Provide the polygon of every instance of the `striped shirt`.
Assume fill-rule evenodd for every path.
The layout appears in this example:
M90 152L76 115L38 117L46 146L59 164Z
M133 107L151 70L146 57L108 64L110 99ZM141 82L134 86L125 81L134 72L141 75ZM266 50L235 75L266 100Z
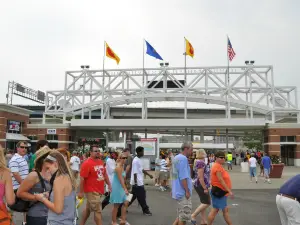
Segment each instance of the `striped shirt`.
M168 170L167 163L165 159L162 159L160 163L160 171L165 172L169 171Z
M20 177L21 175L22 180L24 180L28 174L29 173L29 169L28 164L25 158L26 157L23 157L17 153L11 158L11 159L9 162L9 167L12 173L19 173ZM12 174L13 188L14 190L18 189L20 185L13 175Z

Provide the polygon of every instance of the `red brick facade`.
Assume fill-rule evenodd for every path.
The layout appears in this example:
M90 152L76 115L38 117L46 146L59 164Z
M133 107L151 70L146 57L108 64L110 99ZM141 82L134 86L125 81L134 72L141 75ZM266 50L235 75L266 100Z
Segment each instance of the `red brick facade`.
M265 136L265 140L267 140L265 143L265 151L269 152L270 155L278 155L278 157L281 153L281 143L282 145L280 138L282 136L295 136L296 148L295 154L295 158L296 158L300 159L300 128L269 128L264 131Z

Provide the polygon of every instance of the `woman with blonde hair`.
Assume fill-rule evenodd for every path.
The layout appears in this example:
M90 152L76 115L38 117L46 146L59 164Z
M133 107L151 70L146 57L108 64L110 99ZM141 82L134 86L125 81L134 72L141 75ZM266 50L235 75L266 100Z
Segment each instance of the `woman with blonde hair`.
M194 212L191 216L191 223L193 224L197 224L196 219L197 216L200 212L201 216L201 225L207 224L207 221L206 210L210 205L211 204L209 192L210 184L210 170L208 165L205 161L206 157L206 153L204 149L201 149L196 151L196 158L194 168L194 179L193 177L194 188L196 191L200 199L201 204L200 205Z
M39 194L35 197L40 201L49 209L48 214L48 224L55 225L73 225L75 220L76 212L76 181L73 176L71 171L63 155L59 151L54 150L44 159L44 163L45 167L52 175L50 183L53 184L49 194Z
M6 160L4 154L4 150L0 144L0 217L1 225L10 225L11 223L11 216L8 212L6 205L4 202L4 198L5 196L6 203L9 205L13 205L15 201L15 195L13 189L12 179L10 170L7 168L6 164Z
M121 216L121 220L120 225L130 224L126 221L126 212L129 202L126 197L129 195L125 182L125 178L124 180L126 174L124 170L124 164L127 159L127 157L124 153L120 153L118 157L115 170L113 174L112 183L112 191L110 195L110 203L113 204L112 219L112 225L117 225L117 215L118 209L122 203Z

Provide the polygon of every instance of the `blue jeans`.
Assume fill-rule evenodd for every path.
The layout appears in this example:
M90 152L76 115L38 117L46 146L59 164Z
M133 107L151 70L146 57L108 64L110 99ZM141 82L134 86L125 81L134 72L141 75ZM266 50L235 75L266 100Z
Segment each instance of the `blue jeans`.
M252 177L256 177L256 167L250 167L250 176Z

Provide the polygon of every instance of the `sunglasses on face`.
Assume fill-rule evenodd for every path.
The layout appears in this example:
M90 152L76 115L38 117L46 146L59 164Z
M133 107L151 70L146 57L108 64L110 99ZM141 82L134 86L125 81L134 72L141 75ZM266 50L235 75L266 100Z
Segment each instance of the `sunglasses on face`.
M97 153L101 151L98 150L94 150L93 152Z
M217 158L224 159L225 159L225 157L222 156L220 157Z
M28 147L26 146L21 146L18 148L24 149L28 149Z
M127 159L127 157L123 157L120 159Z

